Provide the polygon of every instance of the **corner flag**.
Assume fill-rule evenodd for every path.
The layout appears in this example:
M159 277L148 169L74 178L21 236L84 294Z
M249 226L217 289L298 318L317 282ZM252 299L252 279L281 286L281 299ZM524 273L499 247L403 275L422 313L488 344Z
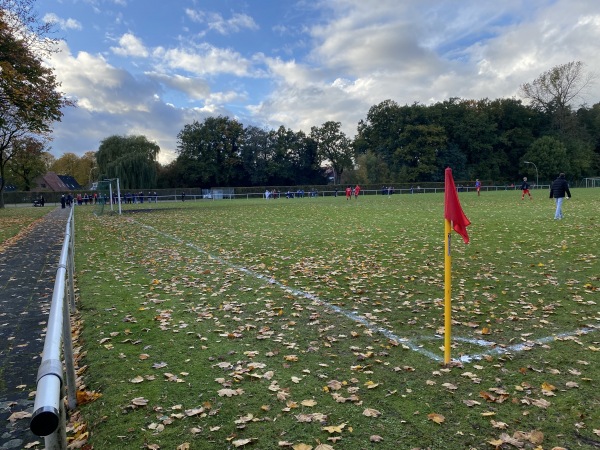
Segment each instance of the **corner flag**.
M456 232L462 236L465 243L469 243L469 239L466 227L470 225L470 221L465 215L460 204L452 174L452 170L449 168L445 168L445 203L444 218L452 222L453 228Z
M444 208L445 254L445 284L444 282L445 298L444 353L444 360L445 364L449 364L451 360L451 328L452 324L451 315L451 254L450 248L451 234L451 223L453 229L462 236L465 243L470 242L466 227L471 224L463 211L459 201L451 170L450 168L445 168L445 204Z

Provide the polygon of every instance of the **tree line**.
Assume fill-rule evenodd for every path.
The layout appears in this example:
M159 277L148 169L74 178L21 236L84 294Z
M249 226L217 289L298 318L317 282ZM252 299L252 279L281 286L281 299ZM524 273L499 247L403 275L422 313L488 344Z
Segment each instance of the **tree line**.
M566 172L571 180L600 174L600 105L572 107L592 80L580 62L572 62L554 67L520 88L522 96L530 101L526 105L521 99L510 98L473 100L453 98L430 105L419 104L401 105L390 99L370 107L365 119L358 123L356 135L352 140L345 135L339 122L328 121L306 133L281 127L271 130L248 126L228 117L211 117L185 125L177 136L177 158L167 165L157 164L158 147L143 136L112 136L102 141L96 154L97 176L120 177L125 189L150 188L320 185L330 182L337 184L382 184L439 182L444 180L444 169L450 165L457 180L487 179L500 183L515 182L525 175L548 182L560 172Z

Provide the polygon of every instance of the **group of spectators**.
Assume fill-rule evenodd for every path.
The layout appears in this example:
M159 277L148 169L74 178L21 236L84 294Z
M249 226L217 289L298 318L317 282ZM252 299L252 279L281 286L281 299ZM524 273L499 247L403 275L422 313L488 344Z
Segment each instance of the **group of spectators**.
M299 189L297 191L293 191L287 190L284 196L289 199L292 198L304 198L305 196L310 197L317 197L319 192L315 189L310 190L307 194L304 189ZM271 191L267 189L265 192L265 199L274 199L281 198L281 192L275 189Z
M141 190L139 193L133 193L127 192L124 197L124 203L129 204L134 204L139 203L143 204L146 197L148 202L153 202L157 203L158 199L158 194L155 192L151 193L149 192L146 196ZM117 194L113 193L113 197L116 204L116 195Z

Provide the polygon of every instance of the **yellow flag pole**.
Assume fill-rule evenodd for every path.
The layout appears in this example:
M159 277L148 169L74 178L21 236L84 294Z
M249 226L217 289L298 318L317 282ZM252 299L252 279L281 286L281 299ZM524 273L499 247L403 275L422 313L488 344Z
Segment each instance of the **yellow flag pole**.
M444 360L445 364L450 363L451 357L451 229L451 225L450 220L445 219L445 318L444 335L445 339L444 346L445 349L444 354Z

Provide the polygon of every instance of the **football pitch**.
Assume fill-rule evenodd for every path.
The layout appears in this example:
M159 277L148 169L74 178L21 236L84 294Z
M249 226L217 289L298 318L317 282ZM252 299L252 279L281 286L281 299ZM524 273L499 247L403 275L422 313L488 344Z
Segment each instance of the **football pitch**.
M544 448L600 445L600 417L594 386L600 376L599 357L598 267L600 198L597 189L578 189L564 205L565 219L553 221L554 206L546 191L533 191L534 200L521 200L520 190L458 194L469 221L469 245L454 233L452 240L452 365L444 367L444 239L443 194L308 198L259 200L212 200L126 205L122 215L93 216L91 208L79 207L76 212L76 263L81 315L85 389L103 394L100 399L81 408L96 448L155 445L159 448L292 448L296 449L429 448Z

